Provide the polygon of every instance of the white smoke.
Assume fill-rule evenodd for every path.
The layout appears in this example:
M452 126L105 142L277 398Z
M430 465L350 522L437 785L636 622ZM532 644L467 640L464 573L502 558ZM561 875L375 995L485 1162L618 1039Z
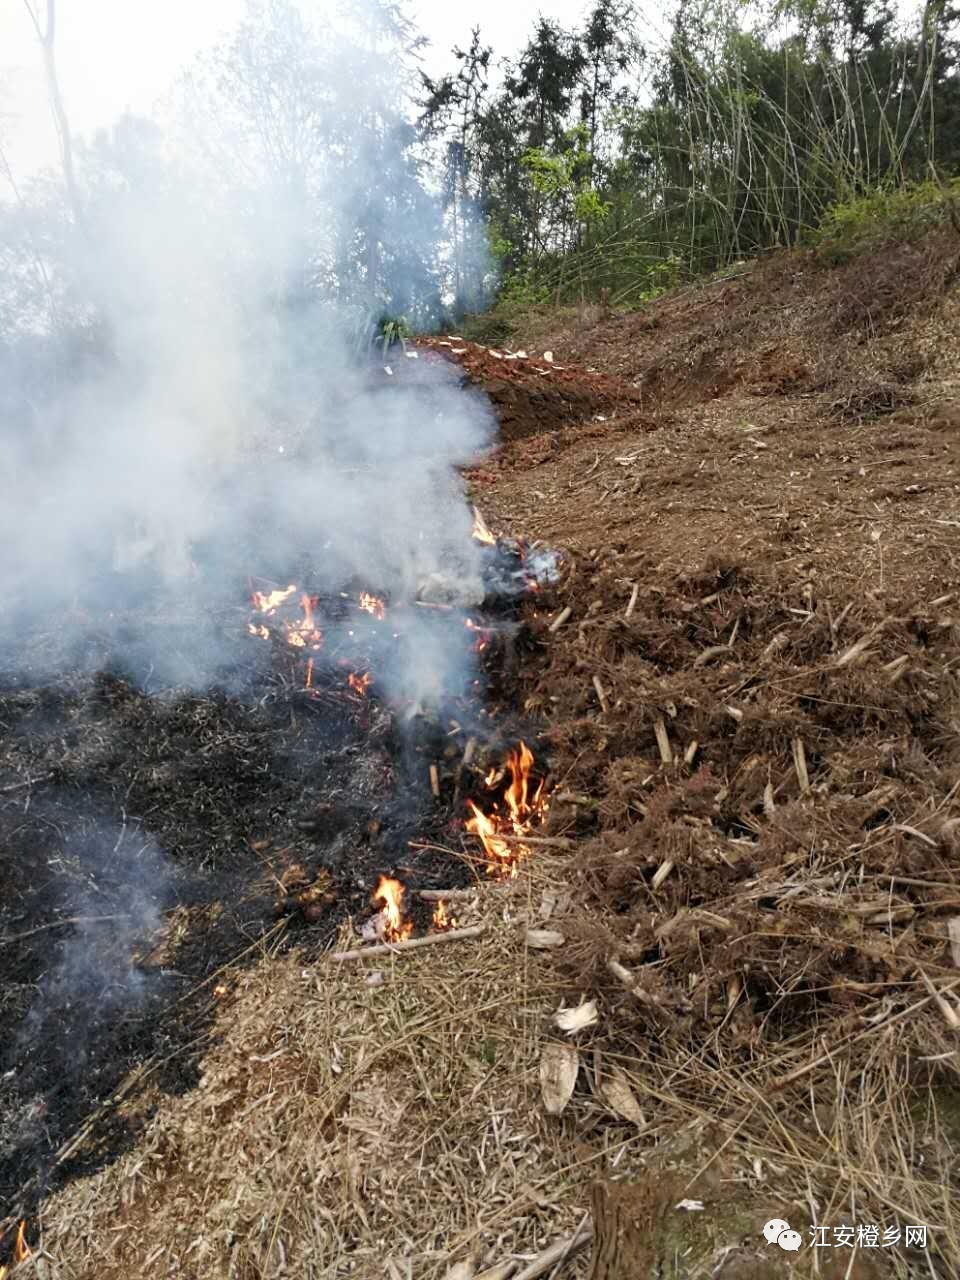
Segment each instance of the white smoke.
M0 513L0 587L9 617L69 603L106 578L122 606L151 574L182 598L201 582L226 597L245 574L278 572L304 552L318 573L360 577L407 600L432 572L471 578L478 570L456 467L488 443L492 421L485 404L461 394L453 377L397 352L393 377L370 360L370 324L381 310L423 319L440 296L433 273L442 257L442 229L435 202L421 183L409 129L410 35L381 0L364 0L332 23L309 18L287 0L254 3L236 36L184 79L160 125L129 119L79 152L82 217L57 221L55 202L37 206L36 227L55 221L62 240L23 238L23 256L35 255L32 306L6 299L0 320L13 385L6 388L0 471L6 479ZM190 678L205 680L221 655L220 642L198 627ZM43 350L45 377L37 390L36 362L20 358L25 347ZM47 300L49 333L37 338L35 315Z

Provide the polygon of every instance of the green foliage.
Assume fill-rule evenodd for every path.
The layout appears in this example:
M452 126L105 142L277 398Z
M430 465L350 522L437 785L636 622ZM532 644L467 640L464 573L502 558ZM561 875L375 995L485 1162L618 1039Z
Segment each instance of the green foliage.
M636 301L643 303L648 302L677 286L684 278L684 264L682 259L677 253L670 253L665 257L651 263L646 274L647 278L635 294Z
M860 254L874 250L889 242L918 239L948 220L956 220L960 197L960 179L954 179L947 184L941 185L932 181L906 184L898 188L881 188L830 205L810 240L820 260L832 264L838 264Z
M411 331L405 316L391 316L383 315L379 321L377 327L377 339L382 346L384 358L392 346L399 345L405 352L406 348L406 341L411 335Z

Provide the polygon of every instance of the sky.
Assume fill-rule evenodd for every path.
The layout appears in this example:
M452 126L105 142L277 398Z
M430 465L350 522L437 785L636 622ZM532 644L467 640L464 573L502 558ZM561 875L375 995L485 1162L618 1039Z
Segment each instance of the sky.
M56 49L59 77L72 130L79 135L109 124L126 109L147 114L192 59L235 25L245 9L244 0L58 0ZM57 160L57 150L45 92L40 49L22 0L0 0L0 141L15 173L22 178ZM528 36L539 11L568 25L580 20L589 0L546 0L540 5L507 0L489 0L481 7L450 3L446 0L414 0L405 7L431 42L422 64L429 74L452 67L451 47L469 43L471 27L479 22L483 36L498 56L515 52Z

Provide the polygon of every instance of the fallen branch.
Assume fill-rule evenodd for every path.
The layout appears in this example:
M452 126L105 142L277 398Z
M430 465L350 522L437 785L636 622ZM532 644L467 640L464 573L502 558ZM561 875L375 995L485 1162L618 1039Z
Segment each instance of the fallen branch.
M548 627L548 631L552 633L556 632L570 617L573 611L571 606L565 606Z
M512 1280L536 1280L555 1266L568 1260L589 1243L593 1234L592 1223L586 1222L573 1234L549 1247L531 1261L525 1268L514 1275Z
M415 892L421 900L429 902L467 900L472 899L475 895L475 889L424 889Z
M485 925L480 924L466 928L409 939L400 942L381 944L349 951L330 953L328 957L331 961L346 962L371 957L376 957L409 951L429 946L477 937L484 931Z

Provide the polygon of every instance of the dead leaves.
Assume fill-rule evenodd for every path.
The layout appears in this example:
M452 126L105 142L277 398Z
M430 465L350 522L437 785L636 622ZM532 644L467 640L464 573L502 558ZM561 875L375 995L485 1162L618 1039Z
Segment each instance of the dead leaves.
M573 1095L580 1065L579 1053L574 1046L552 1040L543 1046L539 1071L542 1098L547 1115L560 1115Z

